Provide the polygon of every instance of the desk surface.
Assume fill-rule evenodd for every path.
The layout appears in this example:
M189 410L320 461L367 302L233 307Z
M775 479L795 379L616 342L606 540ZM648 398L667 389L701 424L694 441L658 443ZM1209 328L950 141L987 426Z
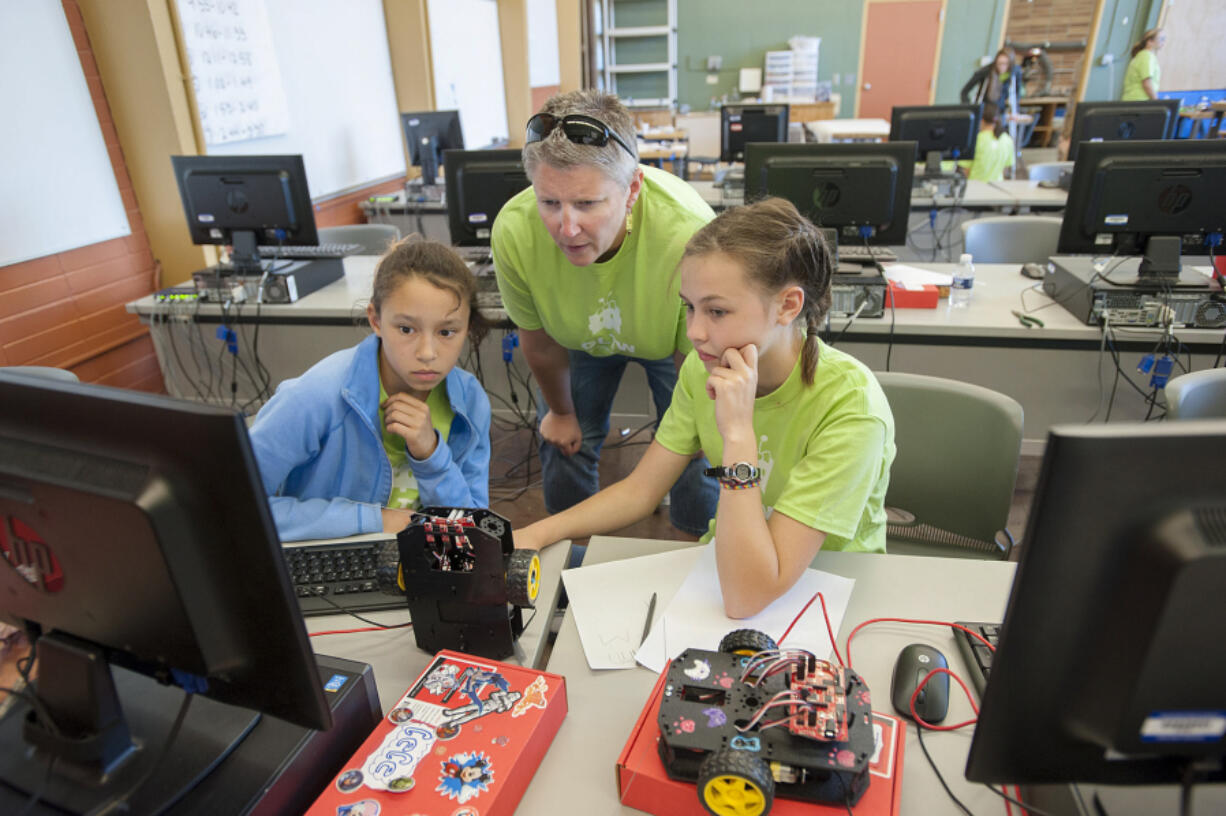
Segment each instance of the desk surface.
M568 609L547 667L566 676L570 711L518 809L519 813L552 813L558 801L569 801L571 809L589 816L637 813L618 802L614 770L616 759L657 677L642 666L627 670L593 671L587 666L572 612ZM814 567L857 580L838 640L841 649L852 627L874 616L925 617L947 620L1000 620L1016 566L1006 562L829 552L817 555ZM943 651L956 671L963 665L950 631L940 627L884 624L864 629L853 643L854 666L872 690L877 708L889 712L889 690L895 658L904 645L924 641ZM992 792L961 779L970 733L926 734L926 743L946 778L974 813L1000 812L1001 802ZM923 758L913 731L909 731L904 773L902 813L947 812L945 795ZM593 537L584 563L594 563L690 546L680 542ZM967 699L953 697L948 722L967 720L972 713ZM666 583L658 576L644 574L644 581ZM927 812L920 803L940 803ZM660 601L664 609L669 599L661 594Z
M391 630L312 636L312 645L317 653L369 663L373 667L381 708L389 711L434 656L418 649L412 627ZM516 644L515 654L504 661L540 669L548 638L550 623L557 608L561 587L561 571L569 561L570 545L564 542L541 552L541 584L535 611L524 610L525 619L528 623ZM308 632L313 633L361 627L365 625L346 614L306 617ZM390 625L409 622L407 604L404 610L363 613L365 617ZM359 537L377 539L377 535Z

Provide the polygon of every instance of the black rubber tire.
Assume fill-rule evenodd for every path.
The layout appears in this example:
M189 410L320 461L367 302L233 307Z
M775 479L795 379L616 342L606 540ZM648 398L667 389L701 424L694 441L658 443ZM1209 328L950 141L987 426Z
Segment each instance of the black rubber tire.
M767 763L758 756L741 751L725 749L708 754L700 766L697 781L697 793L700 803L710 813L716 816L761 816L770 812L773 801L775 783Z
M753 655L761 651L774 650L778 648L774 640L764 633L753 629L739 629L728 633L720 642L718 651L729 654Z
M511 554L508 560L506 579L508 602L517 607L524 608L533 608L539 589L541 571L538 552L530 549L516 549Z

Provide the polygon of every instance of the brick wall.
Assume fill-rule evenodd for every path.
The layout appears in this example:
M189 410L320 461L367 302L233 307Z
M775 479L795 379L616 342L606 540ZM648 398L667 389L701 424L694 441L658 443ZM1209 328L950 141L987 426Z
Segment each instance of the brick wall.
M0 365L47 365L73 370L82 380L145 391L164 392L164 386L148 330L124 310L124 304L154 291L155 264L77 1L62 1L91 93L132 232L128 236L0 268Z
M1032 0L1028 2L1011 2L1005 40L1010 42L1025 43L1088 41L1093 13L1093 3L1088 0ZM1083 55L1083 50L1048 52L1053 66L1052 95L1063 96L1071 94L1075 89Z

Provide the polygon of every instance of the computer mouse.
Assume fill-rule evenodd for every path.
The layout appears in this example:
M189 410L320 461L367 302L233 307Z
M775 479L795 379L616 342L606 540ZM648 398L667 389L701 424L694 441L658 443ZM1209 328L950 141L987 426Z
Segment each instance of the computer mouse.
M1038 263L1025 263L1021 269L1021 274L1025 277L1030 279L1039 280L1043 279L1046 274L1046 270L1044 264Z
M896 710L905 717L911 718L910 701L912 694L927 674L935 668L948 668L947 660L940 651L927 644L915 643L902 648L895 665L891 687L892 702ZM915 700L915 711L926 723L940 723L947 714L949 698L949 675L943 673L934 676L920 691Z

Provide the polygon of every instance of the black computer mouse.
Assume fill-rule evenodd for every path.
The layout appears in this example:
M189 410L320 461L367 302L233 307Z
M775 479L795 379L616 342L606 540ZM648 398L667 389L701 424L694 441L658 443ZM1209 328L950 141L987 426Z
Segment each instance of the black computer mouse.
M1040 263L1025 263L1021 269L1021 274L1030 279L1040 280L1044 278L1046 274L1045 265Z
M934 668L948 668L947 659L940 651L926 644L916 643L907 646L901 651L895 664L891 688L892 701L896 710L905 717L911 719L910 702L912 694L923 679ZM947 714L949 698L949 675L943 673L934 676L920 691L916 698L915 711L927 723L940 723Z

